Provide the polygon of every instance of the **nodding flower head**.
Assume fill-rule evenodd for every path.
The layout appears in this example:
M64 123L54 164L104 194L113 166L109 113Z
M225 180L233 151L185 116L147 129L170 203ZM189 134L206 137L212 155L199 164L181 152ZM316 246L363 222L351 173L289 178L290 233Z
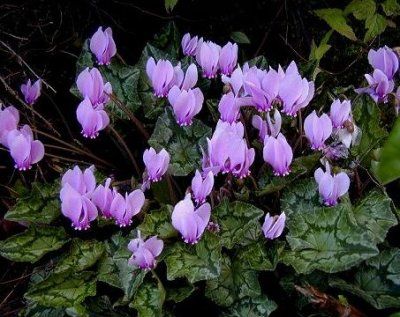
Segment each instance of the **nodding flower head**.
M184 55L189 56L195 56L199 46L201 46L201 44L203 41L203 39L201 37L199 40L198 36L190 37L192 36L188 33L186 33L183 37L181 43L182 50Z
M93 202L101 213L104 218L108 219L112 217L110 210L111 210L111 204L113 200L114 196L114 191L110 188L111 180L112 179L108 178L103 186L102 184L101 184L97 186L93 193L92 198Z
M90 198L96 186L96 180L94 174L94 167L93 165L83 171L77 166L72 169L67 170L63 176L61 182L63 188L67 183L80 194L82 195L87 194Z
M282 123L282 119L280 113L276 108L274 112L272 119L270 112L266 113L266 121L261 118L261 117L257 115L253 115L252 119L252 123L253 127L259 130L259 139L264 140L266 136L271 136L276 137L280 132L281 127Z
M150 270L155 268L156 264L156 259L161 253L163 249L164 245L162 240L157 238L157 236L153 236L144 241L140 236L140 231L137 239L132 239L128 245L128 249L132 252L132 255L128 261L129 265L137 267L144 270Z
M203 76L210 79L215 78L219 69L219 62L221 47L213 42L208 41L206 42L202 42L197 51L196 55L196 59L201 68L203 72Z
M191 183L191 187L195 201L197 204L201 204L205 202L206 198L211 192L214 185L214 176L213 174L210 170L203 179L201 174L197 169L195 175L193 178Z
M388 79L388 80L392 80L398 70L399 66L399 58L397 54L393 50L386 46L384 46L376 50L370 49L368 56L368 60L370 64L374 69L378 69L384 73Z
M146 171L147 177L150 182L156 182L160 180L166 172L167 172L170 160L170 156L168 152L163 148L158 154L153 148L149 148L144 151L143 158L144 163L146 167Z
M238 45L235 43L228 42L226 45L221 48L219 56L219 62L218 60L219 67L221 74L226 75L231 75L237 64L238 54Z
M343 126L346 121L351 119L351 102L348 100L344 100L342 103L339 99L335 99L331 105L330 112L329 116L332 122L333 128L342 128Z
M125 227L131 225L133 216L134 216L140 212L143 206L145 201L145 197L143 191L138 189L131 192L130 194L126 193L124 198L120 193L115 193L112 201L110 207L110 212L111 216L115 219L116 224L121 227Z
M26 83L21 85L20 89L22 93L24 96L25 102L30 105L34 104L41 94L41 79L36 80L32 85L30 78Z
M278 216L279 215L272 216L271 217L269 213L266 214L264 222L262 228L265 238L272 240L278 238L282 233L285 227L286 216L284 212L283 212Z
M389 80L385 73L379 69L375 69L372 74L365 74L365 77L369 85L368 87L361 88L354 90L360 94L364 93L369 94L372 99L377 103L382 102L386 103L388 99L388 95L394 90L394 80Z
M307 116L304 122L304 128L305 134L311 145L311 148L315 150L322 150L325 146L325 141L331 136L333 128L331 120L327 114L323 114L319 117L314 110L312 113Z
M90 71L88 67L79 74L76 81L77 87L84 99L85 98L89 98L90 101L95 109L99 108L101 111L104 107L104 105L108 103L110 99L109 95L112 93L112 88L109 82L104 83L103 79L101 74L97 68L92 68Z
M204 99L203 94L199 88L192 89L186 90L181 90L175 85L169 92L168 99L172 107L177 123L182 126L186 126L192 124L193 117L201 111Z
M291 147L288 143L286 139L283 134L279 133L276 137L272 136L266 136L264 142L263 155L264 161L271 165L276 176L287 176L290 172L290 166L292 162L293 156L293 152Z
M106 28L103 32L103 27L99 27L97 31L93 35L90 40L90 49L92 53L96 56L98 64L101 65L106 65L110 64L111 58L117 53L116 45L113 38L112 31L111 27Z
M81 132L84 137L94 139L98 136L100 131L104 129L109 125L110 121L108 114L104 110L100 108L94 108L92 104L89 99L90 98L85 98L79 105L76 111L77 119L80 124L81 124L82 130Z
M19 120L19 112L16 108L12 106L9 106L2 109L0 106L0 144L8 148L7 137L9 132L18 128Z

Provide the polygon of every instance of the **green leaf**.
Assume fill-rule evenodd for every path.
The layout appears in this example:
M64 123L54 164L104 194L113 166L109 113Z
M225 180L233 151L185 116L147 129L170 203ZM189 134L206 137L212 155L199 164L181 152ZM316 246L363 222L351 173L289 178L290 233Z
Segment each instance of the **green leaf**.
M133 314L123 311L122 309L118 309L118 307L113 307L113 304L107 296L96 296L98 297L87 298L85 301L85 305L90 313L90 317L131 317Z
M73 239L71 247L68 253L63 256L57 264L54 270L54 273L59 273L65 271L70 270L74 272L78 272L89 268L95 264L100 258L103 254L105 250L104 243L93 240L88 240L84 241L79 239Z
M312 43L311 51L310 53L309 60L315 60L319 62L331 47L332 46L328 44L328 42L333 32L332 29L325 34L318 47L313 40Z
M151 212L146 214L143 222L139 225L137 229L141 231L144 236L156 235L162 239L166 239L177 236L177 232L173 227L171 223L171 216L173 207L169 205L166 205L159 209L151 211Z
M25 295L25 298L38 304L49 307L73 307L83 302L86 297L96 295L96 281L94 273L85 271L78 273L72 273L69 271L59 273L51 274L47 279L32 286Z
M248 61L249 67L251 67L255 66L262 69L267 69L268 65L268 63L265 57L263 56L258 56Z
M65 231L62 227L52 227L44 226L42 227L30 226L27 230L22 233L12 236L6 240L0 242L0 255L12 261L19 262L29 262L34 263L40 259L49 252L61 248L68 240Z
M172 11L178 2L178 0L164 0L165 2L165 7L167 12L172 12Z
M384 184L388 183L395 180L400 177L400 146L399 148L400 140L400 119L397 120L383 148L380 153L380 161L378 165L377 171L377 175L380 181Z
M301 181L286 191L281 201L282 210L287 214L287 227L290 231L286 237L292 251L286 251L283 255L283 261L293 266L298 273L309 273L316 269L329 273L337 272L349 269L364 260L376 255L378 251L376 244L383 241L390 227L397 223L391 212L389 198L374 191L370 193L362 200L358 206L353 207L347 197L343 197L342 202L334 207L322 206L319 200L314 179Z
M368 17L365 22L365 27L367 30L364 37L364 42L368 42L373 39L377 36L384 32L388 24L388 23L385 17L380 14L375 14L373 15Z
M166 252L165 261L167 268L167 280L173 280L180 277L185 277L192 283L202 280L207 280L216 278L219 276L221 269L221 251L220 238L211 233L205 231L205 233L199 242L195 245L189 245L179 242L174 243Z
M358 95L353 103L353 116L357 126L361 129L362 133L360 143L353 148L352 152L358 156L360 161L364 164L368 162L368 166L370 161L369 155L372 150L380 147L387 134L386 130L382 128L381 119L381 113L378 106L368 95Z
M229 307L238 299L248 296L253 297L259 296L261 292L260 286L258 280L257 272L244 268L241 262L236 260L232 263L228 256L224 255L221 262L221 273L218 278L206 281L206 286L205 295L219 305Z
M105 246L106 248L106 254L100 259L98 271L98 280L123 290L124 294L123 302L129 301L141 285L147 272L138 268L136 269L128 265L128 260L131 254L127 248L130 239L124 237L120 234L116 234L107 241Z
M192 125L184 127L178 125L170 109L166 109L163 115L158 118L154 131L148 143L158 151L165 148L171 156L170 169L171 174L175 176L186 176L197 168L198 168L201 160L201 146L205 147L207 137L211 136L211 129L207 126L203 124L200 120L194 119Z
M166 300L169 301L174 301L172 302L177 303L181 302L190 296L195 290L195 286L192 284L187 282L187 284L182 286L178 286L172 287L167 289Z
M395 249L385 250L378 255L366 261L366 263L360 267L351 281L348 277L345 281L341 279L332 279L329 284L332 286L351 293L362 298L377 309L396 308L400 308L400 250L396 248Z
M138 312L138 317L153 317L162 316L162 307L165 300L165 291L163 287L159 281L157 285L150 282L145 282L139 289L133 301L132 305Z
M346 15L350 13L352 13L355 18L359 20L366 20L366 19L374 14L376 10L376 4L374 0L353 0L347 5L345 9L345 13Z
M248 37L245 33L238 31L231 33L230 38L237 43L242 44L249 44L251 43Z
M220 227L219 235L220 235L221 244L229 249L233 248L237 244L243 240L246 233L250 228L257 227L261 233L261 227L258 220L264 215L264 212L258 208L250 204L238 201L230 203L225 198L213 211L213 218L215 218Z
M397 0L386 0L381 4L384 12L387 16L396 16L400 15L400 5Z
M89 39L86 39L84 43L80 54L77 60L76 65L76 73L77 75L83 70L88 67L90 68L94 66L94 60L93 55L90 50L89 47Z
M32 223L36 223L49 224L57 218L60 214L59 187L55 184L42 184L34 182L32 185L32 189L23 193L23 195L18 197L15 205L5 214L4 218L10 221L24 221Z
M251 317L268 317L271 313L277 309L277 306L275 302L269 299L265 296L259 296L252 298L245 298L239 301L232 306L227 312L222 314L223 317L244 317L242 316Z
M321 154L318 153L305 156L294 159L291 169L291 173L285 177L281 177L273 176L271 172L268 177L259 177L259 184L261 188L256 192L256 196L263 196L283 189L292 183L300 177L310 172L315 166L318 162Z
M316 15L323 20L334 30L351 40L356 41L357 38L352 28L347 24L345 16L343 11L339 9L335 8L329 8L327 9L323 9L315 10Z

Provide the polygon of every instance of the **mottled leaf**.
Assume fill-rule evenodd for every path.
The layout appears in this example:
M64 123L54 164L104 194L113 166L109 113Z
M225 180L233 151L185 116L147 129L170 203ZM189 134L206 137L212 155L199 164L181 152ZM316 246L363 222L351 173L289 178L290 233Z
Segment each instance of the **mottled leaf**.
M332 29L351 40L355 41L358 39L354 33L353 29L348 25L343 11L339 9L335 8L329 8L327 9L323 9L315 10L316 15L327 23Z
M219 276L221 268L221 251L220 238L211 233L206 232L201 239L196 245L188 245L182 242L177 242L172 245L166 253L164 260L167 266L167 280L173 280L180 277L185 277L192 283L202 280L207 280L215 278Z
M203 124L200 120L194 119L191 126L182 127L178 125L170 110L167 108L163 115L158 118L154 131L151 137L148 141L150 145L158 150L165 148L171 156L170 169L171 174L175 176L185 176L199 167L201 159L201 152L200 147L205 145L207 137L211 135L211 129L207 126Z
M173 227L171 223L172 206L166 205L161 208L157 210L153 210L146 214L144 219L142 223L138 227L138 228L144 236L156 235L162 239L167 239L176 236L177 234L176 230Z
M244 317L242 316L251 317L268 317L271 313L277 309L277 306L275 302L269 299L265 296L260 296L252 298L245 298L237 302L226 312L221 315L224 317Z
M177 303L181 302L187 298L195 291L195 287L193 284L186 282L186 284L181 286L177 286L168 288L167 290L166 299L168 301L172 301L176 303Z
M146 282L141 286L136 294L132 303L132 307L136 309L138 313L138 317L155 317L162 316L162 307L165 300L165 291L161 283L159 281L157 284L149 282Z
M44 226L42 227L30 226L27 230L22 233L12 236L6 240L0 242L0 255L12 261L21 262L29 262L34 263L40 259L49 252L61 248L68 240L65 231L62 227L52 227Z
M91 272L72 273L69 271L51 274L47 279L32 286L25 295L25 298L38 304L49 307L72 307L84 301L85 298L89 296L94 296L96 293L96 283L95 274Z

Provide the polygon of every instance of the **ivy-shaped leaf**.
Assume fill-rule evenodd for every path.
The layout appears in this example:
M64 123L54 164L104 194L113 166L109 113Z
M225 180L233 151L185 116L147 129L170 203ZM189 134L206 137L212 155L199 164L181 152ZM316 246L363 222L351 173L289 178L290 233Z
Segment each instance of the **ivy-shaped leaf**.
M339 9L335 8L330 8L324 9L315 10L316 15L327 23L332 29L351 40L356 41L357 38L352 28L348 25L343 11Z
M100 259L98 271L98 280L123 290L124 294L123 302L129 301L138 289L142 283L147 271L134 268L128 265L128 260L131 254L127 248L130 239L124 237L120 234L116 234L107 241L105 246L106 248L106 254Z
M251 317L268 317L271 313L277 309L277 306L275 302L269 299L265 296L259 296L257 297L249 298L245 298L237 302L226 312L221 315L224 317L244 317L242 316Z
M200 146L204 147L206 142L206 137L211 136L211 129L207 126L203 124L200 120L194 119L191 126L183 127L178 125L169 108L166 110L163 115L158 118L154 131L148 143L158 151L165 148L171 156L170 169L171 174L175 176L186 176L197 168L198 168L201 160L201 153Z
M376 4L374 0L353 0L346 6L345 10L345 14L347 14L352 13L355 18L359 20L366 20L366 19L374 14L376 10Z
M54 273L58 273L69 270L74 272L78 272L89 268L95 264L103 254L105 250L104 243L93 240L87 240L73 239L71 247L69 252L62 257L54 269Z
M69 270L64 272L51 274L47 279L32 286L25 295L25 298L38 304L49 307L73 307L83 302L86 297L96 295L96 281L94 273L85 271L78 273L71 273Z
M230 203L225 198L213 211L212 215L221 228L219 234L220 236L221 244L229 249L233 248L237 244L243 240L247 231L251 228L256 227L261 233L261 227L258 220L265 214L262 210L250 204L238 201Z
M166 205L161 208L157 210L153 210L145 215L143 222L139 225L137 229L141 231L144 236L156 235L162 239L167 239L176 236L177 234L176 230L173 227L171 223L172 206Z
M32 225L25 231L19 234L12 236L6 240L0 242L0 255L12 261L19 262L29 262L34 263L40 259L49 252L61 248L68 240L65 230L61 227L47 227L49 226L37 227Z
M287 225L289 232L286 238L292 250L284 253L283 258L284 262L293 266L298 273L309 273L316 269L330 273L346 270L364 260L376 255L378 251L376 244L383 241L389 228L397 222L391 214L389 199L384 195L373 192L366 196L358 206L353 208L348 198L344 197L341 203L334 207L326 207L321 205L317 194L315 181L311 179L300 182L286 191L281 201L282 208L287 214Z
M157 317L162 316L162 307L165 300L165 291L163 287L159 281L157 284L146 281L139 289L135 296L131 306L136 309L138 313L138 317Z
M32 190L25 192L23 196L18 197L15 205L5 214L4 218L11 221L24 221L32 223L36 223L49 224L59 216L60 212L59 189L57 184L41 184L34 182L36 183L32 183Z
M347 279L345 281L341 279L333 279L330 281L330 285L351 293L362 298L377 309L394 308L400 308L400 250L398 249L383 250L379 255L366 261L366 263L359 268L351 282Z
M173 280L180 277L185 277L192 283L202 280L207 280L216 278L219 276L221 268L221 247L219 237L207 231L196 245L188 245L182 242L175 242L166 252L164 260L167 266L167 280Z

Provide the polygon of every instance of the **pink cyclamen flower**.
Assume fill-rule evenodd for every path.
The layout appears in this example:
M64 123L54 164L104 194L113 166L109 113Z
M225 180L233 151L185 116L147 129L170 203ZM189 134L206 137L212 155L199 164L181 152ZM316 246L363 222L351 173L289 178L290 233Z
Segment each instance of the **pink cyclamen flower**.
M97 186L92 195L92 201L96 206L101 213L104 218L108 219L112 217L111 212L111 204L113 200L115 191L114 193L110 186L111 182L111 178L107 178L107 179L104 185L101 184Z
M89 72L89 68L86 68L79 74L76 81L77 87L84 99L88 97L94 108L99 108L102 110L104 106L110 99L109 95L112 94L112 88L109 82L104 83L103 78L101 74L97 68L92 68Z
M221 79L224 84L229 84L231 88L231 89L236 97L240 97L246 95L248 95L247 94L244 88L244 79L246 75L246 72L244 68L243 71L239 65L232 73L230 76L221 75Z
M365 93L369 94L374 101L378 103L378 102L382 102L387 103L387 97L394 89L394 81L388 79L385 73L378 69L375 69L371 76L369 73L364 75L369 85L368 87L356 89L355 91L360 94Z
M286 216L284 212L283 212L278 216L279 215L272 216L271 217L269 213L266 214L264 222L262 228L265 238L272 240L278 238L282 233L285 227Z
M156 63L153 57L150 57L147 62L146 67L146 72L150 81L154 91L154 95L160 98L168 95L170 89L175 85L181 85L183 78L183 73L179 65L173 67L170 61L166 60L158 60Z
M220 46L210 41L201 43L199 47L196 54L196 59L198 63L202 69L203 73L203 77L211 79L216 77L219 68L219 59L221 48Z
M100 26L97 31L93 35L90 40L90 50L96 57L99 65L109 65L112 57L117 53L116 45L113 38L112 31L113 30L109 27L104 30Z
M228 42L226 45L221 48L219 56L219 67L221 74L229 76L233 71L237 64L238 54L238 45L235 43Z
M259 136L261 140L264 140L266 136L271 136L276 137L280 132L281 127L282 123L282 119L280 113L276 108L274 112L272 119L270 112L266 112L266 121L264 121L261 117L257 115L253 115L252 119L252 123L253 127L259 130Z
M202 235L210 219L211 211L211 206L207 203L203 204L198 208L196 210L191 199L190 194L187 194L185 198L176 204L172 213L172 224L174 228L180 232L185 243L194 244L198 242Z
M32 84L30 78L26 83L21 85L20 89L22 93L24 96L25 102L30 105L33 105L39 97L41 93L41 79L36 80L34 84Z
M140 236L140 232L139 231L138 238L131 240L128 245L128 249L133 253L128 261L129 265L137 267L141 269L146 270L154 269L156 265L156 259L161 253L163 249L164 245L162 240L157 238L157 236L153 236L144 241Z
M11 157L14 159L15 164L15 168L23 171L31 168L32 164L35 164L42 160L44 156L44 147L42 142L38 140L33 140L33 134L31 129L28 125L24 125L21 129L15 129L7 133L7 141L6 143L9 149Z
M111 216L115 219L116 224L122 227L129 226L132 222L132 217L139 213L143 206L145 201L145 197L143 191L138 189L130 193L130 194L126 193L125 198L119 193L115 192L113 199L110 206L110 212Z
M323 200L325 205L329 206L333 206L337 204L340 197L344 195L348 191L350 184L350 180L347 174L343 172L341 172L335 175L332 175L331 170L329 163L326 163L326 168L325 172L320 168L317 169L314 174L314 177L318 185L319 194L320 194Z
M307 79L301 77L298 72L296 64L293 61L286 70L284 78L281 80L279 90L279 97L282 103L282 111L288 115L296 117L298 111L308 105L314 95L315 87L313 81L307 81Z
M241 106L239 101L232 92L223 95L219 103L218 108L221 118L221 120L225 122L232 123L238 121L240 114L240 106Z
M179 62L174 71L175 73L174 85L179 87L182 90L188 90L194 87L196 84L198 80L198 73L197 68L195 64L191 63L184 74L183 70L180 68L180 64Z
M93 165L83 171L77 166L72 169L67 170L63 176L61 182L62 187L68 184L81 195L88 194L89 198L95 189L96 185L96 180L94 174L94 167Z
M191 37L190 33L186 33L183 37L181 43L182 50L184 55L189 56L195 56L198 48L201 44L203 41L203 39L201 37L199 40L198 36Z
M339 99L335 99L331 105L330 112L329 116L332 122L333 128L342 128L343 126L346 121L351 119L351 102L348 100L344 100L342 103Z
M214 185L214 176L211 170L206 175L204 179L201 174L197 169L195 175L193 178L191 183L191 187L192 191L195 201L197 204L201 204L205 202L206 198L211 192L212 189Z
M319 118L315 110L307 116L304 122L304 128L305 134L310 143L313 150L322 150L325 146L325 141L331 136L333 127L332 122L328 115L324 113Z
M186 126L192 124L193 117L201 111L204 99L203 94L199 88L192 89L186 90L180 90L177 86L173 86L169 92L168 96L168 100L173 108L174 114L178 124L182 126Z
M375 69L379 69L387 76L388 80L392 80L399 67L399 58L397 54L393 50L386 46L384 46L375 51L371 48L368 54L368 60L371 66Z
M104 129L109 125L110 121L108 114L101 108L99 107L95 109L87 96L79 105L76 111L77 119L80 124L81 124L82 128L81 132L84 137L93 139L97 137L100 131Z
M77 230L87 230L90 226L90 222L96 219L98 214L97 208L89 198L88 194L81 194L67 182L62 188L60 192L61 206L61 210L63 215L68 218L72 221L72 226Z
M273 169L276 176L287 176L290 172L290 166L292 162L293 156L293 152L291 147L288 143L286 139L283 134L279 133L276 137L272 136L266 136L264 142L263 155L264 161L271 165Z
M167 172L170 160L170 156L168 152L163 148L158 154L153 147L145 150L143 156L143 160L146 167L147 178L151 182L156 182L160 181L164 174Z
M212 170L214 174L219 172L226 173L231 173L236 176L242 178L249 175L249 168L254 161L255 155L254 149L248 147L245 139L244 138L244 128L241 122L229 124L220 120L217 124L216 129L211 139L207 139L208 147L208 153L203 158L203 170L206 171Z
M19 122L19 112L16 108L12 106L9 106L3 109L0 106L0 142L3 146L8 147L7 140L8 133L13 130L17 129Z

